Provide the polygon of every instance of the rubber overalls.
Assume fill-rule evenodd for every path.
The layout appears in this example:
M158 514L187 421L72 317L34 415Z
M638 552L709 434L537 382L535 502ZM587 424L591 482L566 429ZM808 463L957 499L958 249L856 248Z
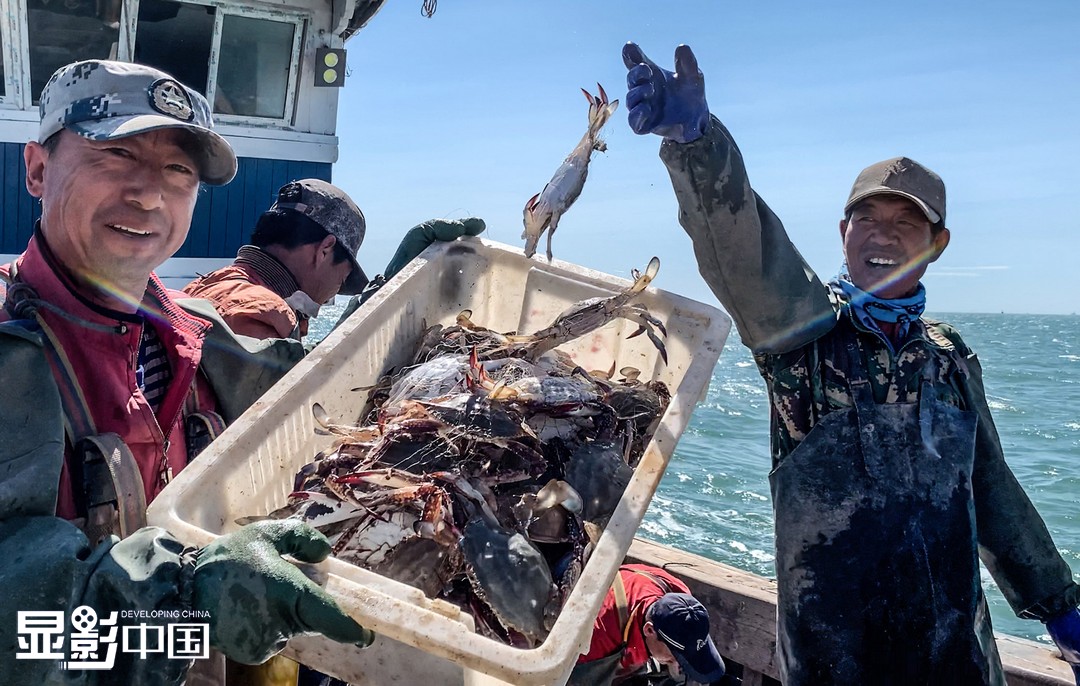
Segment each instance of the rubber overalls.
M834 684L1005 684L980 583L971 479L977 414L936 400L931 384L932 360L927 362L917 403L875 403L855 331L835 332L835 359L846 364L853 408L827 413L788 457L770 474L775 516L778 588L778 654L782 680L786 686Z

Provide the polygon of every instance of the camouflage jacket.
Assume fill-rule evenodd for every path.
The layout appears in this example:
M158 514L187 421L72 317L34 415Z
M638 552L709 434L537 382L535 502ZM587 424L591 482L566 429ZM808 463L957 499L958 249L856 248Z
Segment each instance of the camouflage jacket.
M771 407L771 446L773 467L791 453L824 414L852 406L840 353L851 336L857 336L877 403L915 402L928 364L932 392L943 402L978 413L973 489L980 556L1015 611L1022 617L1047 619L1078 605L1080 594L1069 567L1058 552L1042 520L1007 465L986 400L979 361L952 326L924 318L911 327L908 337L893 353L882 337L860 325L807 265L789 239L781 222L751 187L739 149L725 127L714 117L705 136L687 145L665 140L659 153L669 172L680 208L679 219L692 240L702 276L734 320L744 343L751 349L768 388Z

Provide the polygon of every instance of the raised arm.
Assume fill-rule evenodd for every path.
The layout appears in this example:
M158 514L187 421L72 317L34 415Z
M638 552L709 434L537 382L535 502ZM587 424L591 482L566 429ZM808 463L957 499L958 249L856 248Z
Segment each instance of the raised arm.
M655 133L664 137L660 155L669 171L680 209L680 223L692 239L700 272L719 300L733 317L744 343L755 352L772 353L788 352L826 333L835 323L834 309L823 284L812 272L789 239L779 219L751 188L739 149L725 127L709 113L704 94L704 80L689 46L677 47L674 72L663 70L646 57L637 45L628 43L622 53L628 71L628 115L631 128L638 134Z

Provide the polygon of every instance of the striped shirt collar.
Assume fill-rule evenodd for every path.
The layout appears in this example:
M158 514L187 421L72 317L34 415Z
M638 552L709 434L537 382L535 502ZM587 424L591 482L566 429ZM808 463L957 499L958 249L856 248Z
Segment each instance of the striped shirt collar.
M254 245L244 245L238 251L234 264L248 267L255 271L265 283L266 287L282 298L287 298L300 289L296 279L284 264L271 254Z

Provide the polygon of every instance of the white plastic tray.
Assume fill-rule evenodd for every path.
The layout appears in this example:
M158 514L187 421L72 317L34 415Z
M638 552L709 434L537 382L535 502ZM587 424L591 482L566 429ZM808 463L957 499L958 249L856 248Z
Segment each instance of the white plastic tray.
M148 510L149 523L164 527L188 545L204 545L236 527L237 517L267 513L284 504L298 469L329 444L329 438L315 434L312 405L318 401L335 421L356 422L366 395L353 389L371 385L387 368L408 363L423 328L436 323L451 324L462 309L471 309L473 322L497 330L530 333L549 325L568 305L585 298L610 295L630 285L629 281L556 260L552 263L524 258L522 250L476 238L434 245L399 274L229 428L158 496ZM327 589L357 621L379 633L376 643L362 651L315 636L292 640L287 652L305 663L355 684L444 684L479 683L486 675L514 684L562 684L590 638L593 619L641 521L695 404L703 397L730 327L730 318L719 309L650 287L636 298L667 325L667 366L645 335L626 340L637 326L621 319L562 347L586 369L632 366L668 385L674 396L627 489L546 641L534 650L515 649L472 632L472 619L448 603L429 599L414 588L336 560L329 560ZM651 255L641 254L639 263L626 266L644 269ZM663 264L654 283L663 283Z

